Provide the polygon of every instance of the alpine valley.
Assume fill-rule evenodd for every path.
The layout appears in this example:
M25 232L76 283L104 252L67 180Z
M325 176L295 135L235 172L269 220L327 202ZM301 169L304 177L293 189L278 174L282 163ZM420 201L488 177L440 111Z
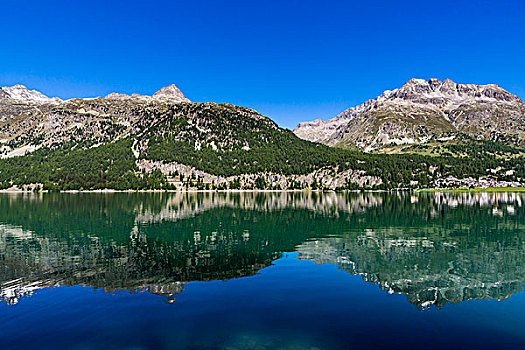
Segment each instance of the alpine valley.
M63 100L49 97L20 85L0 88L0 184L2 189L19 190L99 190L106 189L127 190L160 189L176 190L191 189L383 189L429 187L446 178L462 179L466 176L475 179L491 176L503 184L519 186L525 177L525 102L495 85L462 85L449 81L412 79L399 89L387 91L375 99L345 111L333 119L301 123L292 131L281 128L273 121L251 109L227 104L190 102L175 85L167 86L151 96L112 93L104 97Z

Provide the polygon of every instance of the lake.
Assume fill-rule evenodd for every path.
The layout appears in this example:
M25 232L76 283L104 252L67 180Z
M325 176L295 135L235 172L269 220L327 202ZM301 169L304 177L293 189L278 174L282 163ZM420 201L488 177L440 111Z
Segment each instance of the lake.
M0 194L0 349L355 349L388 348L464 349L525 348L525 226L525 195L517 193L320 193L316 192L220 193L136 193Z

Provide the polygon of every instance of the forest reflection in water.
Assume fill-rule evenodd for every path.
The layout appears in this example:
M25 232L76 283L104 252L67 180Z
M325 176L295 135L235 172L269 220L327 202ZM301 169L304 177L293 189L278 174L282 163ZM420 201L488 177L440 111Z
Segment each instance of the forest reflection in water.
M357 275L389 292L406 295L409 302L420 308L473 299L504 299L521 290L525 279L524 220L524 196L518 193L415 193L407 192L385 193L376 192L354 193L288 192L212 192L208 193L140 193L0 194L0 297L6 304L14 304L44 287L81 285L101 288L109 293L117 290L146 291L163 296L172 301L188 282L222 280L255 275L285 252L298 252L298 258L333 264L353 275Z

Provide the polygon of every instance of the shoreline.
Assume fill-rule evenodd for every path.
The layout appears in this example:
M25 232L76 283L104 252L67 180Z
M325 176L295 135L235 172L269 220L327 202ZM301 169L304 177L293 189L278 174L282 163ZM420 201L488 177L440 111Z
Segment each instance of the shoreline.
M469 192L473 193L480 192L525 192L525 187L491 187L487 188L435 188L413 189L405 188L386 190L359 189L357 190L339 190L327 189L323 190L317 189L288 189L284 190L262 189L232 189L210 190L165 190L161 189L145 190L116 190L112 189L92 190L77 190L53 191L43 190L37 191L14 189L6 189L0 190L0 193L15 194L28 194L51 193L66 193L70 194L81 193L98 193L102 194L119 193L242 193L249 192L272 193L280 193L284 192L297 193L313 192L320 193L331 192L336 193L353 192L351 193L366 192L412 192L416 193L435 192Z
M420 189L414 190L417 192L474 192L472 193L479 192L525 192L525 187L489 187L485 188L447 188L439 189L441 188Z
M306 192L310 191L315 192L337 192L332 190L307 190L303 189L299 190L267 190L255 189L251 190L249 189L243 190L235 189L213 190L165 190L161 189L143 190L116 190L112 189L94 190L74 190L54 191L42 190L35 192L36 191L24 190L6 189L4 190L0 190L0 193L69 193L184 193L201 192L205 193L220 192Z
M0 191L0 193L16 193L25 194L29 193L33 194L44 193L219 193L217 192L227 193L257 192L266 193L289 192L320 192L318 193L327 192L389 192L412 191L408 189L390 190L392 191L384 190L348 190L338 191L334 190L290 189L283 190L261 189L233 189L211 190L161 190L157 189L149 190L115 190L111 189L97 190L76 190L54 191L42 190L35 192L36 191L25 190L5 189Z

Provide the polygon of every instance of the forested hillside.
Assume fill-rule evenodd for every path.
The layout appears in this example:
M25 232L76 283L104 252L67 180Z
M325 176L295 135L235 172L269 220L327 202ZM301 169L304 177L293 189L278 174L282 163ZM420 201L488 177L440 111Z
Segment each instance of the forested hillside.
M461 142L433 141L431 149L425 150L426 144L408 145L398 154L376 154L330 147L298 138L290 130L282 129L271 120L250 109L226 104L190 103L174 88L175 100L162 94L158 97L114 95L105 98L59 101L55 99L31 101L0 98L0 115L4 121L0 128L3 137L0 164L0 183L2 188L24 188L53 190L134 189L165 189L198 188L202 189L249 188L293 189L300 188L380 188L384 189L427 186L432 180L450 175L460 178L467 175L476 177L497 174L500 179L515 180L525 177L525 164L522 149L487 140L480 140L464 135Z

